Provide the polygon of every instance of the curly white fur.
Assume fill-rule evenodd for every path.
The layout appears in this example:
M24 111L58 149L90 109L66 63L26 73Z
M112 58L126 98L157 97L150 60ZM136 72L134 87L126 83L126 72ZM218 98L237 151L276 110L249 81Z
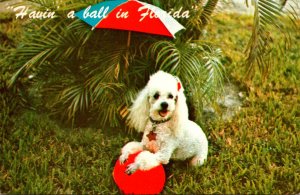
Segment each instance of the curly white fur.
M136 158L134 163L130 164L126 171L129 175L139 169L144 170L148 170L160 164L166 164L169 162L170 158L175 159L183 160L191 158L191 165L198 166L203 164L207 158L208 148L208 142L204 133L198 125L188 119L188 110L185 96L183 92L184 90L178 78L175 77L163 71L159 71L151 76L149 81L144 89L139 93L130 110L128 120L128 124L132 127L141 132L144 132L143 137L141 142L131 142L125 145L122 149L120 159L121 162L125 162L130 154L143 150ZM155 133L155 139L149 138L149 134Z

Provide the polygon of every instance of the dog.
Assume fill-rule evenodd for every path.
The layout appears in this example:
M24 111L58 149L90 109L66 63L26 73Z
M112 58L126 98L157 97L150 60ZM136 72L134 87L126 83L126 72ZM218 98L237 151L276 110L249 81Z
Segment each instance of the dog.
M122 164L128 159L129 155L141 151L135 159L134 163L128 165L125 172L129 175L134 173L137 169L144 170L148 170L162 164L168 164L170 159L181 160L191 159L190 164L194 166L200 166L206 161L208 152L208 141L206 136L200 127L195 122L188 120L188 109L184 92L183 86L178 78L168 73L159 71L149 77L150 79L144 89L141 90L130 108L127 122L129 126L135 128L138 132L143 132L143 136L141 142L132 141L126 144L121 150L121 154L119 159Z

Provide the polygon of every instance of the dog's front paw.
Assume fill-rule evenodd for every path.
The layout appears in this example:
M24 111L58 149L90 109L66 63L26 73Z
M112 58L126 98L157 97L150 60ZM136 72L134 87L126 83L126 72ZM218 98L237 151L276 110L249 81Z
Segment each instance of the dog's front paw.
M119 158L120 164L124 164L127 160L129 156L129 154L127 153L123 153L125 154L121 154L121 156Z
M137 163L132 163L128 165L125 171L126 174L129 175L133 174L134 172L138 170L139 166Z

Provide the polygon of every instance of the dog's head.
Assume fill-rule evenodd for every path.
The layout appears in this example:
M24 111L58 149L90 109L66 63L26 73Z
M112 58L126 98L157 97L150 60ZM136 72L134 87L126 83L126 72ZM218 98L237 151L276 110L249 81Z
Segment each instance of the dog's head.
M182 119L186 120L188 117L187 107L182 85L178 78L168 73L162 71L158 71L158 72L151 76L145 88L139 93L130 110L128 119L129 125L135 128L139 131L144 131L146 123L150 118L155 121L159 121L170 120L175 123L179 123L181 118ZM175 126L178 124L174 124Z
M177 87L181 85L178 79L177 79L173 76L167 73L160 71L155 74L151 76L149 81L147 85L148 91L149 113L149 115L153 120L158 121L166 120L172 117L176 108L176 104L177 102L180 89Z

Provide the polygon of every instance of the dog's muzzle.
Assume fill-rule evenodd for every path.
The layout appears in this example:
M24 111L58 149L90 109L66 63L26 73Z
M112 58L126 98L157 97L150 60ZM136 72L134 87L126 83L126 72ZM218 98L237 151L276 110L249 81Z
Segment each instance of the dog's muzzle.
M169 111L168 110L168 106L169 106L167 102L162 102L161 105L161 110L159 110L159 115L162 117L166 117Z

